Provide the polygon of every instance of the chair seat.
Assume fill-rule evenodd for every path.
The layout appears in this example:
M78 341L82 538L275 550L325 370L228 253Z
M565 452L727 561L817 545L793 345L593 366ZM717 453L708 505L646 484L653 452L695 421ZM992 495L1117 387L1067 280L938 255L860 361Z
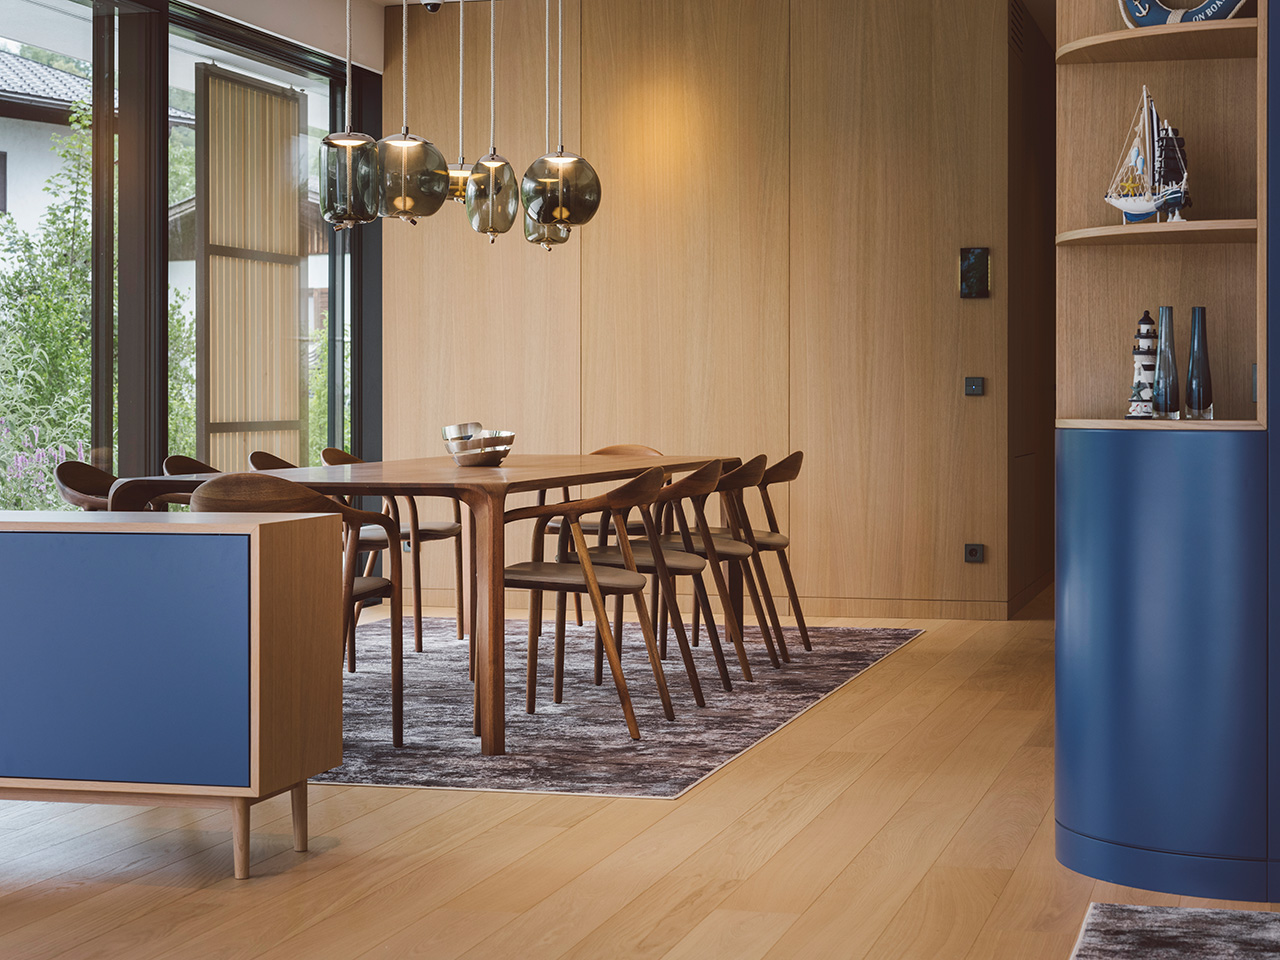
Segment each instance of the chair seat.
M589 592L583 568L575 563L525 562L506 567L504 575L505 587L513 589L528 589L551 590L578 593ZM647 581L643 575L624 569L602 566L593 568L602 593L606 595L629 594L644 592Z
M716 553L721 560L743 560L749 558L754 554L749 544L726 537L713 537ZM683 549L683 541L680 535L674 534L660 538L663 544L673 544L679 549ZM703 558L707 555L705 547L700 537L694 534L693 539L694 552Z
M393 587L390 579L377 577L355 577L352 595L353 602L359 602L367 599L391 596Z
M767 530L753 529L753 534L759 549L767 551L781 551L789 547L789 537L781 533L777 533ZM732 538L731 530L724 527L710 527L713 536L727 538Z
M418 525L419 529L419 539L425 541L450 539L461 534L461 525L451 521L420 521ZM387 549L387 533L382 527L371 524L361 527L358 545L361 551ZM412 524L401 523L400 541L410 541L412 534Z
M707 562L701 557L668 546L662 551L668 569L673 575L690 576L703 572ZM643 573L656 573L656 567L651 547L647 540L631 542L636 567ZM610 567L626 567L621 551L618 547L596 547L588 550L593 563Z
M580 520L580 524L583 534L589 537L598 536L600 531L599 516L598 513L588 517L584 516ZM633 518L628 521L627 526L628 533L633 536L645 536L646 530L642 520ZM556 518L549 522L546 528L547 535L558 535L564 523L563 518ZM612 522L608 523L608 531L611 537L615 533Z

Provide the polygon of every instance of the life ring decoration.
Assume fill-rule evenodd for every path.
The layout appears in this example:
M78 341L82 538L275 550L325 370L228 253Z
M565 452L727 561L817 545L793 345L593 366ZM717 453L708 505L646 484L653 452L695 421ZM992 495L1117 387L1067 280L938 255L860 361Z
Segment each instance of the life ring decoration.
M1167 6L1159 0L1118 0L1122 14L1129 28L1138 28L1158 25L1228 19L1234 16L1247 0L1207 0L1195 6L1182 8L1175 8Z

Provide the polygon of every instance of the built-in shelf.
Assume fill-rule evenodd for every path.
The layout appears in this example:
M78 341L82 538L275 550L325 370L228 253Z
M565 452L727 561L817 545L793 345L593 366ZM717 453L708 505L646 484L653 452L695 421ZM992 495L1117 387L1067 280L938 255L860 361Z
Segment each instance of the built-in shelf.
M1058 419L1054 425L1059 429L1153 430L1234 431L1261 431L1266 429L1265 425L1257 421L1223 420L1217 421L1094 419Z
M1240 243L1255 243L1257 239L1257 219L1243 220L1222 220L1186 221L1157 223L1121 224L1068 231L1057 236L1058 247L1069 246Z
M1258 23L1257 18L1241 18L1232 20L1177 24L1118 31L1085 38L1066 44L1057 51L1056 62L1060 64L1172 61L1218 59L1248 59L1257 57Z

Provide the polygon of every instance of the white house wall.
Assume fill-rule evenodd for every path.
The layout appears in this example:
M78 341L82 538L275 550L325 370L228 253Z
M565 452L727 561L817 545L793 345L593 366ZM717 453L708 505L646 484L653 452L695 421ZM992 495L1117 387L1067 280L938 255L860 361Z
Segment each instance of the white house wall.
M59 161L53 150L52 137L56 134L67 134L69 129L58 125L0 117L0 153L7 153L7 209L12 213L23 230L30 231L36 229L47 205L48 197L42 190L48 178L58 169Z

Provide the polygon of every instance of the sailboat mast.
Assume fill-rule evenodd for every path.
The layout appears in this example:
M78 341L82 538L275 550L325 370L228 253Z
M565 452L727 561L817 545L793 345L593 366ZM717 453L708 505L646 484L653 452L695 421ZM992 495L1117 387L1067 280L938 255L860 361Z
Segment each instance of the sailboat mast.
M1145 155L1147 163L1148 190L1154 194L1156 170L1155 153L1153 149L1154 136L1152 129L1152 116L1154 109L1148 89L1144 84L1143 91L1143 121L1145 145Z

